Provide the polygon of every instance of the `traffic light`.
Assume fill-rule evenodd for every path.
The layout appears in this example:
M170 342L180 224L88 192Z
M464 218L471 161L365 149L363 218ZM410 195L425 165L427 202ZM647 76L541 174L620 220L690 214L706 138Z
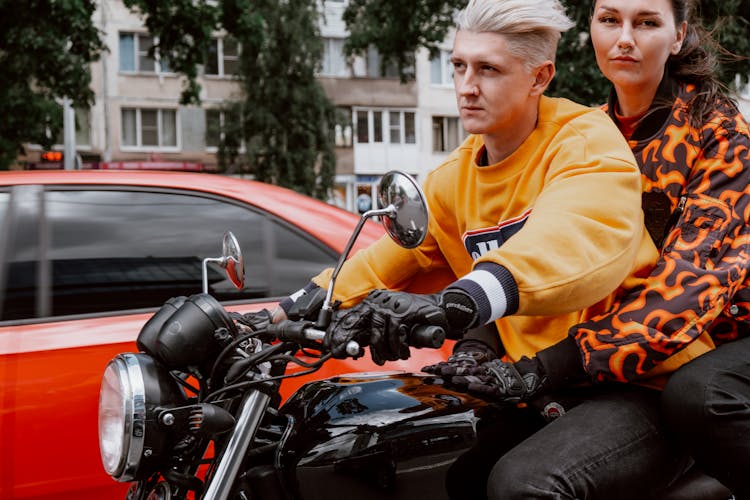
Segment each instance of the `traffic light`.
M63 159L63 153L60 151L44 151L41 155L42 161L47 162L61 162Z

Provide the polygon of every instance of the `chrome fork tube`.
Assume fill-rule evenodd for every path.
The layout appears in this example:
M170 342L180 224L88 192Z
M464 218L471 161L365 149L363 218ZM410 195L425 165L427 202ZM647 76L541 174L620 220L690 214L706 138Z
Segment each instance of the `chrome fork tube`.
M239 468L269 403L271 397L259 391L252 391L242 400L241 409L235 427L224 452L221 457L214 474L203 497L204 500L224 500L228 498L238 473Z

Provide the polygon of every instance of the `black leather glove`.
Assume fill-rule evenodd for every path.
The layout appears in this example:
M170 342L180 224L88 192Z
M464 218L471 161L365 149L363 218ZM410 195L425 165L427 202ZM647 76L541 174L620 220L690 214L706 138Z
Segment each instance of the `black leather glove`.
M514 403L531 400L543 394L586 381L588 377L583 367L578 346L570 336L560 342L539 352L532 359L525 356L515 363L505 362L498 359L490 361L470 370L467 375L453 377L450 382L458 388L482 397L501 402Z
M423 367L422 371L441 377L447 383L452 383L452 377L459 375L468 375L472 369L476 368L482 364L497 358L496 354L492 348L484 342L476 339L463 339L454 346L453 354L445 361Z
M259 311L240 315L236 313L230 313L230 315L235 321L248 327L253 331L264 330L272 323L272 312L267 309L263 309Z
M541 364L537 358L530 358L524 357L516 363L505 362L498 359L492 360L470 369L466 375L452 377L450 383L460 389L480 397L489 399L496 402L511 403L516 403L529 400L546 388L547 377Z
M327 339L333 356L341 355L342 345L354 339L362 346L369 346L373 361L379 365L398 359L406 359L410 356L408 341L411 331L417 326L438 326L445 329L447 334L458 332L458 337L477 320L476 307L473 300L464 291L451 289L438 294L424 295L382 290L372 291L362 302L350 309L340 311L335 317L330 327Z

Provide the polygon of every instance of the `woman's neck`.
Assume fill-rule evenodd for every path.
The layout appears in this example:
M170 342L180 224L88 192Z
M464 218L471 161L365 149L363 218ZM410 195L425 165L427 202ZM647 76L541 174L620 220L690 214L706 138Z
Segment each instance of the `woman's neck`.
M651 105L656 95L660 81L645 85L641 85L636 87L629 87L615 85L615 89L617 96L618 113L624 117L632 117L641 116L647 112Z

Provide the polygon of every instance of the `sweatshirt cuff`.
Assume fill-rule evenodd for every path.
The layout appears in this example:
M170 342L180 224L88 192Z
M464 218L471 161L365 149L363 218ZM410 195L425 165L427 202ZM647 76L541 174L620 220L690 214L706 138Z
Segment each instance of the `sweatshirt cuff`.
M514 314L518 309L518 289L514 278L504 266L488 262L481 262L475 266L474 270L447 287L461 289L473 298L478 308L479 324L485 324L507 315Z
M311 281L304 287L296 292L285 298L280 301L278 305L288 316L289 311L298 299L303 296L307 294L320 287L315 283Z

